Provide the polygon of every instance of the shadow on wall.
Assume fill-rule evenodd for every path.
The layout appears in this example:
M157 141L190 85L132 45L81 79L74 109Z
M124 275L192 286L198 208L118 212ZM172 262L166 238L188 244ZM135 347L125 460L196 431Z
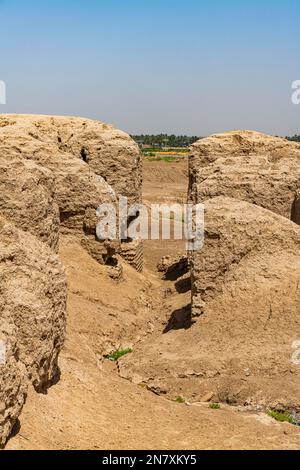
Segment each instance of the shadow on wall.
M300 225L300 195L296 195L296 196L293 203L291 213L291 220L295 223L299 225Z
M163 332L163 334L165 334L173 330L179 330L184 329L186 330L190 329L195 322L192 319L192 313L191 304L189 304L184 307L174 311L171 316Z

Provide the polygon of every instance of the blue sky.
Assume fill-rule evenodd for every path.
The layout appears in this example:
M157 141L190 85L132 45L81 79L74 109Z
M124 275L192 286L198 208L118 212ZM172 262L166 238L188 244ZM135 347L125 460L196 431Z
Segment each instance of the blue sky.
M0 40L1 48L0 79L7 83L7 106L0 105L0 112L79 115L103 120L132 133L182 133L202 135L238 128L255 129L279 135L293 134L300 131L300 107L291 103L291 82L300 78L300 0L184 0L55 0L49 1L25 0L0 0Z

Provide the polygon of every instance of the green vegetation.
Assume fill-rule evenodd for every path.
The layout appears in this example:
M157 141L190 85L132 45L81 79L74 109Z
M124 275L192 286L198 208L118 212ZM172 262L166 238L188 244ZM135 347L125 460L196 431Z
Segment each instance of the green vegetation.
M160 148L156 147L154 148L150 148L144 147L142 150L143 153L155 153L153 154L160 153L158 154L164 153L171 154L169 153L182 154L186 154L190 151L189 150L188 148L175 147L169 148Z
M292 137L286 137L287 140L291 141L300 142L300 135L295 135Z
M106 356L107 359L114 362L118 361L120 358L128 354L133 353L133 350L129 348L128 349L120 350L115 351Z
M163 134L155 135L147 135L141 134L143 135L134 135L130 136L141 146L146 145L151 149L155 148L174 147L188 147L197 141L201 137L195 136L188 136L184 135L180 136Z
M142 151L143 153L154 154L156 153L154 152L161 151L160 149L156 148L143 148Z
M216 403L211 403L209 406L209 408L215 410L219 410L221 408L220 404Z
M150 156L145 159L148 161L156 161L173 162L177 162L178 160L178 158L173 156L162 156L158 157Z
M275 419L276 421L281 422L287 422L291 424L294 424L294 421L289 412L280 412L272 410L270 410L267 412L268 416L269 416Z
M185 403L185 399L183 397L179 396L176 398L176 402L180 404L181 404Z

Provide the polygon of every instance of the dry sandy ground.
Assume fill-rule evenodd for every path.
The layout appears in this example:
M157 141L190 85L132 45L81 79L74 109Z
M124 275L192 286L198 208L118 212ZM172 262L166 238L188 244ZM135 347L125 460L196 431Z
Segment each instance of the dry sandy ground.
M135 346L154 330L156 324L173 315L165 296L172 283L161 280L154 269L157 261L165 254L173 255L185 248L179 241L162 246L156 242L145 243L146 269L143 275L137 274L132 268L125 266L125 281L119 285L107 277L106 268L99 265L72 239L64 238L61 244L61 255L66 267L69 281L68 339L60 360L61 380L50 389L47 395L30 394L21 417L20 425L8 444L7 449L231 449L297 449L300 445L300 428L287 424L279 424L264 414L252 413L225 406L218 410L211 410L207 403L190 406L170 401L124 379L120 378L117 365L103 359L104 354L119 347ZM146 162L144 196L148 202L164 202L168 198L173 201L184 201L186 190L186 161L178 163ZM188 293L180 294L175 293L171 308L182 308L187 300Z
M187 202L188 168L188 158L181 158L181 160L173 162L166 162L162 161L152 162L148 161L144 162L144 177L143 198L145 204L170 204L179 203L183 204ZM184 241L172 240L170 241L146 241L144 245L145 247L145 267L154 272L156 271L156 266L163 256L169 255L174 256L178 253L182 253L186 250Z

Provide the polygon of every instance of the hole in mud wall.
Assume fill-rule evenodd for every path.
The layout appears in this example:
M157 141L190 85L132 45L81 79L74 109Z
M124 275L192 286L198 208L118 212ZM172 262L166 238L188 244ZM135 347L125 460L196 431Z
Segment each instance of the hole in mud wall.
M105 260L105 264L106 266L115 267L118 265L118 261L117 258L113 257L109 257Z
M74 217L76 217L77 213L75 212L70 211L64 212L61 211L60 214L60 223L63 224L67 223L68 221Z
M88 162L88 153L86 149L84 148L82 148L81 152L81 156L82 160L86 163Z
M300 225L300 195L297 195L294 200L292 207L291 214L291 220L295 223L299 225Z
M96 240L99 241L97 237L96 229L95 227L86 225L86 223L83 223L83 230L85 235L87 236L91 236L95 237Z

